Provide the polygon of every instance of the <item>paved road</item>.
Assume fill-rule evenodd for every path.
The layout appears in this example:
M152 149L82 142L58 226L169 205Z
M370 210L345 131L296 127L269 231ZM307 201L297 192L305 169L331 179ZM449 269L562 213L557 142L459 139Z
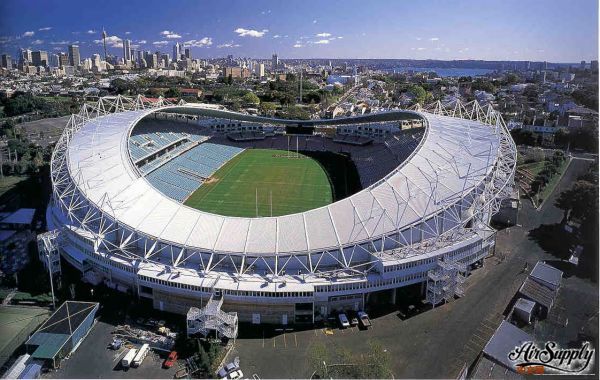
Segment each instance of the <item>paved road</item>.
M327 335L321 330L289 332L271 337L258 331L255 339L238 339L232 356L239 356L244 374L249 377L256 372L261 378L310 377L314 369L306 367L306 359L311 342L322 341L330 347L340 346L356 352L363 348L367 339L377 339L391 355L393 363L393 373L396 378L447 378L456 376L464 364L469 364L473 362L502 319L502 313L527 274L522 270L526 261L531 265L540 260L555 259L540 248L527 233L543 224L552 224L560 222L563 216L562 211L554 207L554 200L559 192L570 185L589 165L588 161L574 160L557 187L541 210L536 211L528 200L524 200L520 215L520 226L498 232L496 255L487 259L483 268L473 272L466 282L464 297L458 300L402 321L395 312L375 319L373 329L368 331L350 330L335 330L333 335ZM572 278L565 281L567 287L585 289L585 294L596 294L588 306L598 309L597 286L586 280Z

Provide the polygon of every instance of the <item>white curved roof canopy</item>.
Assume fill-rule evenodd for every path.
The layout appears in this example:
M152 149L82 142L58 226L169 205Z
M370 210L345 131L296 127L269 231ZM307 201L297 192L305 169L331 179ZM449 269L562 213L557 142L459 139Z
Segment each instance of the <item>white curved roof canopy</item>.
M182 106L169 106L160 108L121 112L92 119L73 135L68 148L68 165L73 180L83 195L105 212L118 220L120 225L129 227L143 234L184 247L206 251L267 255L319 251L351 245L392 233L441 211L446 205L459 202L468 191L481 183L492 170L498 157L499 139L494 127L477 121L416 112L426 120L428 129L421 144L409 159L383 180L345 199L320 208L301 213L276 217L245 218L216 215L190 208L164 195L153 187L145 178L139 176L130 159L127 142L131 130L140 119L154 112ZM199 107L186 104L191 110Z

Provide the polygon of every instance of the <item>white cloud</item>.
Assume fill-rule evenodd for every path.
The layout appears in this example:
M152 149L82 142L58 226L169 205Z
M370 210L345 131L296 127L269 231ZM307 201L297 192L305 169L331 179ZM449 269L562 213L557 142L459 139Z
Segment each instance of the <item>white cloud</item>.
M322 40L315 41L314 44L329 44L330 41L326 39L322 39Z
M217 44L217 48L236 48L241 46L241 45L233 43L233 41L231 41L231 42L218 45Z
M266 11L262 11L261 14L263 15L270 14L271 12L271 10L264 10Z
M333 34L329 33L319 33L315 35L318 37L329 37Z
M194 47L207 47L213 45L212 38L208 37L203 37L202 39L198 40L191 40L184 42L184 45Z
M180 35L175 32L166 30L159 33L169 39L177 39L181 38L181 35Z
M37 39L33 41L30 43L33 45L39 45L43 44L44 41L39 39Z
M72 43L69 41L63 40L61 41L56 41L50 42L50 45L67 45Z
M52 29L52 27L42 27L44 28L39 28L38 31L48 31Z
M292 46L295 48L299 48L303 47L303 45L298 43L297 43Z
M35 34L34 31L27 31L22 35L25 37L30 37L34 35Z
M106 42L107 46L114 48L122 48L123 46L122 39L116 36L107 36L106 38ZM100 44L98 45L103 44L103 39L98 39L93 41L95 42L93 43Z
M415 50L422 51L427 49L423 47L419 47Z
M432 41L439 41L439 38L437 37L433 37L428 40Z
M155 41L151 44L158 46L163 46L169 44L169 41L163 40L161 41Z
M128 35L132 33L130 31L126 31L125 34Z
M236 33L241 37L247 37L245 36L251 37L260 38L264 36L268 31L268 29L264 29L261 31L250 29L240 28L238 28L233 31Z
M343 36L338 36L337 39L343 39Z
M275 36L274 34L272 38L277 39L277 38L281 38L282 36L277 34Z
M315 18L313 21L313 24L316 24L317 22L317 21Z
M146 44L147 42L147 40L140 40L136 42L139 44Z
M416 38L417 41L421 41L423 39L420 37L416 37Z
M90 34L95 34L98 32L94 30L89 29L91 30L87 30L87 32L85 33Z

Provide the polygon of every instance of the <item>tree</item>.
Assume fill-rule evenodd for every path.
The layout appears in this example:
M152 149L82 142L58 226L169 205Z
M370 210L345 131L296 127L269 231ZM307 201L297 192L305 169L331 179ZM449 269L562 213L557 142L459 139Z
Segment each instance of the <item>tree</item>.
M261 102L259 106L259 110L261 114L268 115L272 115L274 111L275 113L276 108L277 108L275 103L271 102Z
M181 96L181 92L179 88L174 87L170 87L165 93L165 97L170 98L180 98Z
M556 200L555 206L567 212L570 210L572 216L580 218L584 220L593 220L598 214L598 199L599 193L597 184L592 183L582 180L578 180L573 185L571 189L563 191Z
M260 100L258 96L252 92L247 92L242 98L245 103L249 104L258 105L260 102Z

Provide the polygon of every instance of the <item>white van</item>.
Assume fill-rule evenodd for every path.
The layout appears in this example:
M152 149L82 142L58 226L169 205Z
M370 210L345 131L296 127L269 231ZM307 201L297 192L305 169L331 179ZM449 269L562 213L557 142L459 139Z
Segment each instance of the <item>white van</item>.
M137 350L133 348L131 348L125 355L122 359L121 362L122 367L124 368L128 368L131 366L132 362L136 356Z

